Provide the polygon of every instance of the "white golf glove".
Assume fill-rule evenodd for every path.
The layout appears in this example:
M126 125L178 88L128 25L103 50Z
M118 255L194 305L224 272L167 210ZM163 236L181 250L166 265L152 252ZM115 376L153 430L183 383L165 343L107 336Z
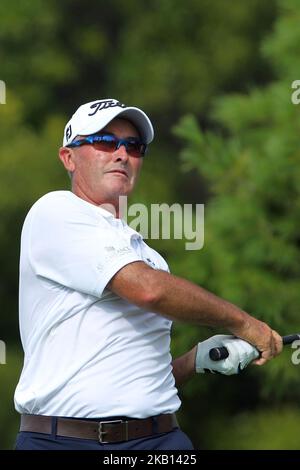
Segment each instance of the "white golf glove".
M258 350L247 342L230 335L216 335L202 342L198 343L196 355L196 373L203 373L207 371L214 373L215 372L227 375L237 374L247 366L251 362L259 356ZM219 361L214 361L210 359L209 354L210 349L217 347L221 347L224 346L228 349L229 355L227 358Z

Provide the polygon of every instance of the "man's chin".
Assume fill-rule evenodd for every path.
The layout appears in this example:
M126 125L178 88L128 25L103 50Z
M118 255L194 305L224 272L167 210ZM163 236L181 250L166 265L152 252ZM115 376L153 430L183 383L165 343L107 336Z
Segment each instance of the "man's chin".
M110 189L113 196L119 197L120 196L127 196L131 193L132 189L132 187L127 184L125 185L112 185Z

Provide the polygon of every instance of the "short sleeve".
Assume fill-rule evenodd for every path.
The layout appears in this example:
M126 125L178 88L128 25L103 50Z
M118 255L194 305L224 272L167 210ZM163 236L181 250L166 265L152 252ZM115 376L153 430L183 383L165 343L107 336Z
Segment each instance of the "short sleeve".
M95 296L100 297L107 284L117 271L129 263L142 260L131 244L131 239L118 224L114 226L111 220L93 208L87 209L88 203L76 204L71 200L60 198L45 198L32 209L32 213L25 228L28 232L28 248L30 263L35 274L74 290Z

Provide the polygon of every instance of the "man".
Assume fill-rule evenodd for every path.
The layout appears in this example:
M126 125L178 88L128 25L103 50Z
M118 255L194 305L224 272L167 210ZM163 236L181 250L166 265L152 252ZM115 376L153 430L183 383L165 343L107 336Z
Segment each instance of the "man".
M141 236L121 219L119 198L132 192L141 169L146 148L153 138L152 124L144 112L135 107L127 107L112 98L83 104L66 125L63 144L58 154L72 181L72 191L58 191L47 194L35 203L26 218L22 232L20 270L20 330L25 355L24 366L15 395L16 408L22 415L16 449L91 449L95 450L154 449L193 449L190 439L179 429L174 415L180 405L176 387L197 373L210 368L226 374L236 373L254 359L259 366L281 352L282 344L280 336L266 325L236 307L188 281L171 275L164 259L144 243ZM172 362L169 350L171 319L226 328L241 340L222 335L206 340ZM225 345L229 350L229 358L214 364L208 357L209 350L216 345Z

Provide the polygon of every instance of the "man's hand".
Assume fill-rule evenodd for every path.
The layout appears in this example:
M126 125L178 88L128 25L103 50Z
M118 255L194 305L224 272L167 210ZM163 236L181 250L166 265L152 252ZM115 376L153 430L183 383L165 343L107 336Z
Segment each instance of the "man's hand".
M222 374L229 375L237 374L247 366L251 362L259 356L259 351L247 342L230 335L216 335L202 342L198 343L195 361L196 373L203 373L207 369L212 372L218 372ZM218 361L212 361L208 355L211 348L224 346L228 349L229 355L226 359Z
M260 353L260 357L253 363L257 365L262 365L277 355L282 351L283 344L282 343L282 338L277 332L273 330L265 323L254 318L254 317L247 315L246 323L240 328L231 328L231 332L236 336L243 339L256 347L256 348Z

